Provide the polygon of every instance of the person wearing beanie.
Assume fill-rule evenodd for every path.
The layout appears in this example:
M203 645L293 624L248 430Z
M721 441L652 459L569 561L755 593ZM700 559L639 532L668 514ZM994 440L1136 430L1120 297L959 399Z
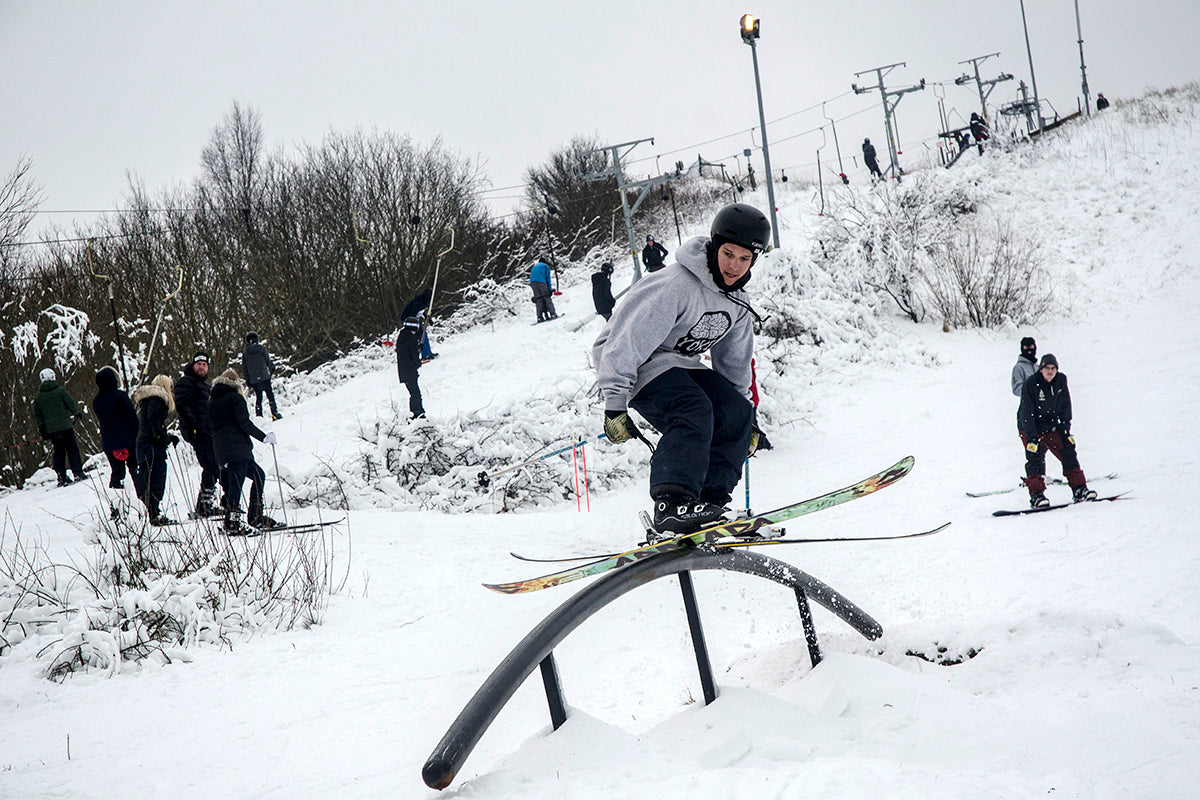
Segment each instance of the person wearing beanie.
M225 494L227 505L224 514L224 528L228 535L256 534L262 530L277 527L278 523L263 513L265 473L254 460L252 438L271 445L277 442L275 434L262 431L251 421L241 382L235 369L227 369L213 384L207 418L217 458L225 472ZM242 521L240 503L242 487L248 477L252 482L248 500L246 525Z
M418 374L422 361L420 344L424 334L424 326L418 317L408 317L404 321L396 340L397 370L399 379L405 386L410 396L409 408L413 419L425 418L422 395L418 383Z
M246 345L242 357L242 362L246 377L246 384L255 391L256 403L256 416L263 416L263 393L267 395L272 421L282 417L278 410L271 383L273 364L265 347L261 344L257 333L252 331L246 334Z
M217 490L219 470L207 421L207 412L211 389L207 381L210 366L208 353L201 351L194 354L193 358L184 368L181 376L174 386L174 405L178 414L181 436L193 449L201 469L200 487L193 512L196 517L216 516L222 513Z
M137 413L128 395L120 389L116 369L107 365L94 375L98 391L93 400L92 408L100 428L102 448L111 467L109 487L115 489L123 488L125 475L129 471L136 487L138 465L135 455L138 426Z
M767 246L771 225L759 209L740 203L723 207L713 220L709 237L691 238L676 251L676 261L634 283L594 343L592 354L604 408L604 429L608 440L616 445L641 436L629 413L632 408L662 433L650 466L650 495L654 502L654 528L661 534L683 534L722 519L749 452L754 416L751 394L754 326L757 317L743 289L751 278L751 267ZM711 369L700 358L706 351L711 357Z
M615 300L612 293L611 278L615 268L611 262L604 262L600 270L592 275L592 294L596 313L604 318L606 322L610 319L615 305Z
M1097 500L1097 493L1087 487L1085 475L1078 460L1074 438L1071 434L1072 411L1070 394L1066 375L1058 370L1058 362L1053 354L1048 353L1042 356L1037 371L1023 383L1017 419L1020 438L1026 451L1026 475L1025 484L1029 492L1031 508L1039 508L1051 505L1045 495L1045 454L1047 450L1061 462L1064 476L1072 490L1074 502Z
M1020 345L1020 352L1011 374L1011 384L1012 394L1019 398L1025 381L1038 370L1036 358L1037 348L1034 338L1029 336L1022 338Z
M665 260L669 253L667 249L661 244L655 241L652 235L647 235L646 240L646 244L641 253L642 261L649 274L659 270L664 266Z
M552 299L553 293L551 282L550 268L545 258L539 258L531 269L529 281L533 295L532 299L535 305L537 323L558 318Z
M57 486L65 486L73 482L66 477L68 462L76 483L85 479L80 452L74 430L74 422L83 415L73 398L56 380L56 375L52 369L47 368L38 373L41 383L33 403L35 419L40 436L52 443L52 465L58 477Z
M132 399L138 417L138 432L135 445L135 452L138 470L133 476L138 496L146 506L151 526L172 525L175 521L164 515L161 510L161 504L165 495L167 468L167 448L178 444L179 438L167 430L169 414L176 409L171 378L165 375L157 375L150 384L139 387L133 394Z

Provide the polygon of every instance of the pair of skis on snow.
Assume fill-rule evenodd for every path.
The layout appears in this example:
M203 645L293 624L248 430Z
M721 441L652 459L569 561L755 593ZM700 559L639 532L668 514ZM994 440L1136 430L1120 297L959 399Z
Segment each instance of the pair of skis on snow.
M820 538L763 538L759 532L779 523L863 497L897 482L911 471L915 460L908 456L882 472L846 487L763 514L716 524L688 534L653 542L625 552L563 559L534 559L513 553L514 557L524 560L545 562L590 560L584 564L530 579L505 583L483 585L499 593L514 594L537 591L617 569L661 553L697 548L716 552L725 548L822 542L873 541L914 538L938 533L948 527L950 523L919 533L888 536Z

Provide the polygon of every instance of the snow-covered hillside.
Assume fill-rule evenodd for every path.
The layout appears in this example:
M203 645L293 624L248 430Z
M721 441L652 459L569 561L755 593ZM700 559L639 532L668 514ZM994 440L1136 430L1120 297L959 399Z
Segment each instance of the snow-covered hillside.
M552 734L540 681L528 680L493 724L445 796L499 800L542 798L982 797L1179 798L1196 796L1200 740L1200 455L1200 227L1200 89L1115 107L1012 153L971 154L935 179L975 192L982 219L1005 219L1042 242L1061 311L1032 328L943 331L940 324L915 325L890 309L800 352L759 354L763 412L775 449L752 459L752 504L759 511L851 483L911 453L917 468L894 488L790 524L796 536L899 534L954 523L935 537L898 542L817 544L770 551L843 592L883 625L883 639L867 642L821 608L815 614L825 660L812 670L792 594L756 578L709 571L694 578L721 697L704 707L678 589L672 578L648 584L604 608L554 652L572 716ZM589 444L590 510L576 511L570 452L508 474L483 493L470 488L479 470L544 452L566 437L600 433L587 354L600 319L573 329L567 323L593 317L586 268L555 302L564 320L533 326L533 311L434 342L440 356L420 373L430 425L404 425L407 398L386 348L371 348L287 390L277 450L293 505L328 497L336 480L350 502L353 559L347 588L332 598L321 626L190 648L186 663L127 665L115 676L80 673L59 684L41 677L31 656L0 658L0 798L96 797L355 798L440 796L421 782L421 765L466 701L521 636L580 587L576 584L522 596L495 595L479 585L549 572L508 557L511 549L545 556L610 551L636 542L636 511L647 506L645 447ZM1129 492L1126 499L1028 517L992 518L993 509L1026 505L1023 491L971 499L965 492L1016 487L1024 463L1007 379L1026 333L1070 375L1080 460L1100 493ZM2 498L10 525L60 559L86 559L97 489L83 484L59 490L35 483ZM796 189L779 196L782 247L755 267L756 281L807 262L823 223L814 194ZM475 455L414 492L401 489L386 467L437 446ZM846 307L819 285L809 312L835 332ZM616 289L630 280L629 264L617 264Z

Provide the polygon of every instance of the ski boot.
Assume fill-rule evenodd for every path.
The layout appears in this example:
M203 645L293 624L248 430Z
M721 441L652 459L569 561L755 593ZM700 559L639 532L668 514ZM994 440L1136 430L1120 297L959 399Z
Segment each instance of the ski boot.
M270 530L274 528L283 527L282 524L267 515L261 513L249 521L250 526L260 531Z
M177 524L177 521L170 518L160 513L150 518L149 522L151 526L159 527Z
M1098 496L1096 491L1090 489L1085 485L1073 488L1073 502L1077 503L1096 500Z
M653 529L659 533L671 536L679 536L694 532L724 519L727 509L723 506L700 499L689 493L672 489L655 494Z
M1030 504L1031 508L1041 508L1048 507L1050 504L1044 493L1038 492L1039 493L1032 494L1030 498Z

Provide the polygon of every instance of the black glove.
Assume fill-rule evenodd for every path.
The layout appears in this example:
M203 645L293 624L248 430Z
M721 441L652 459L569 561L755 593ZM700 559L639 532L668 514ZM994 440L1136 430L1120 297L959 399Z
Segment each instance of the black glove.
M609 441L615 444L623 444L638 435L636 427L626 411L619 411L605 410L604 430Z

